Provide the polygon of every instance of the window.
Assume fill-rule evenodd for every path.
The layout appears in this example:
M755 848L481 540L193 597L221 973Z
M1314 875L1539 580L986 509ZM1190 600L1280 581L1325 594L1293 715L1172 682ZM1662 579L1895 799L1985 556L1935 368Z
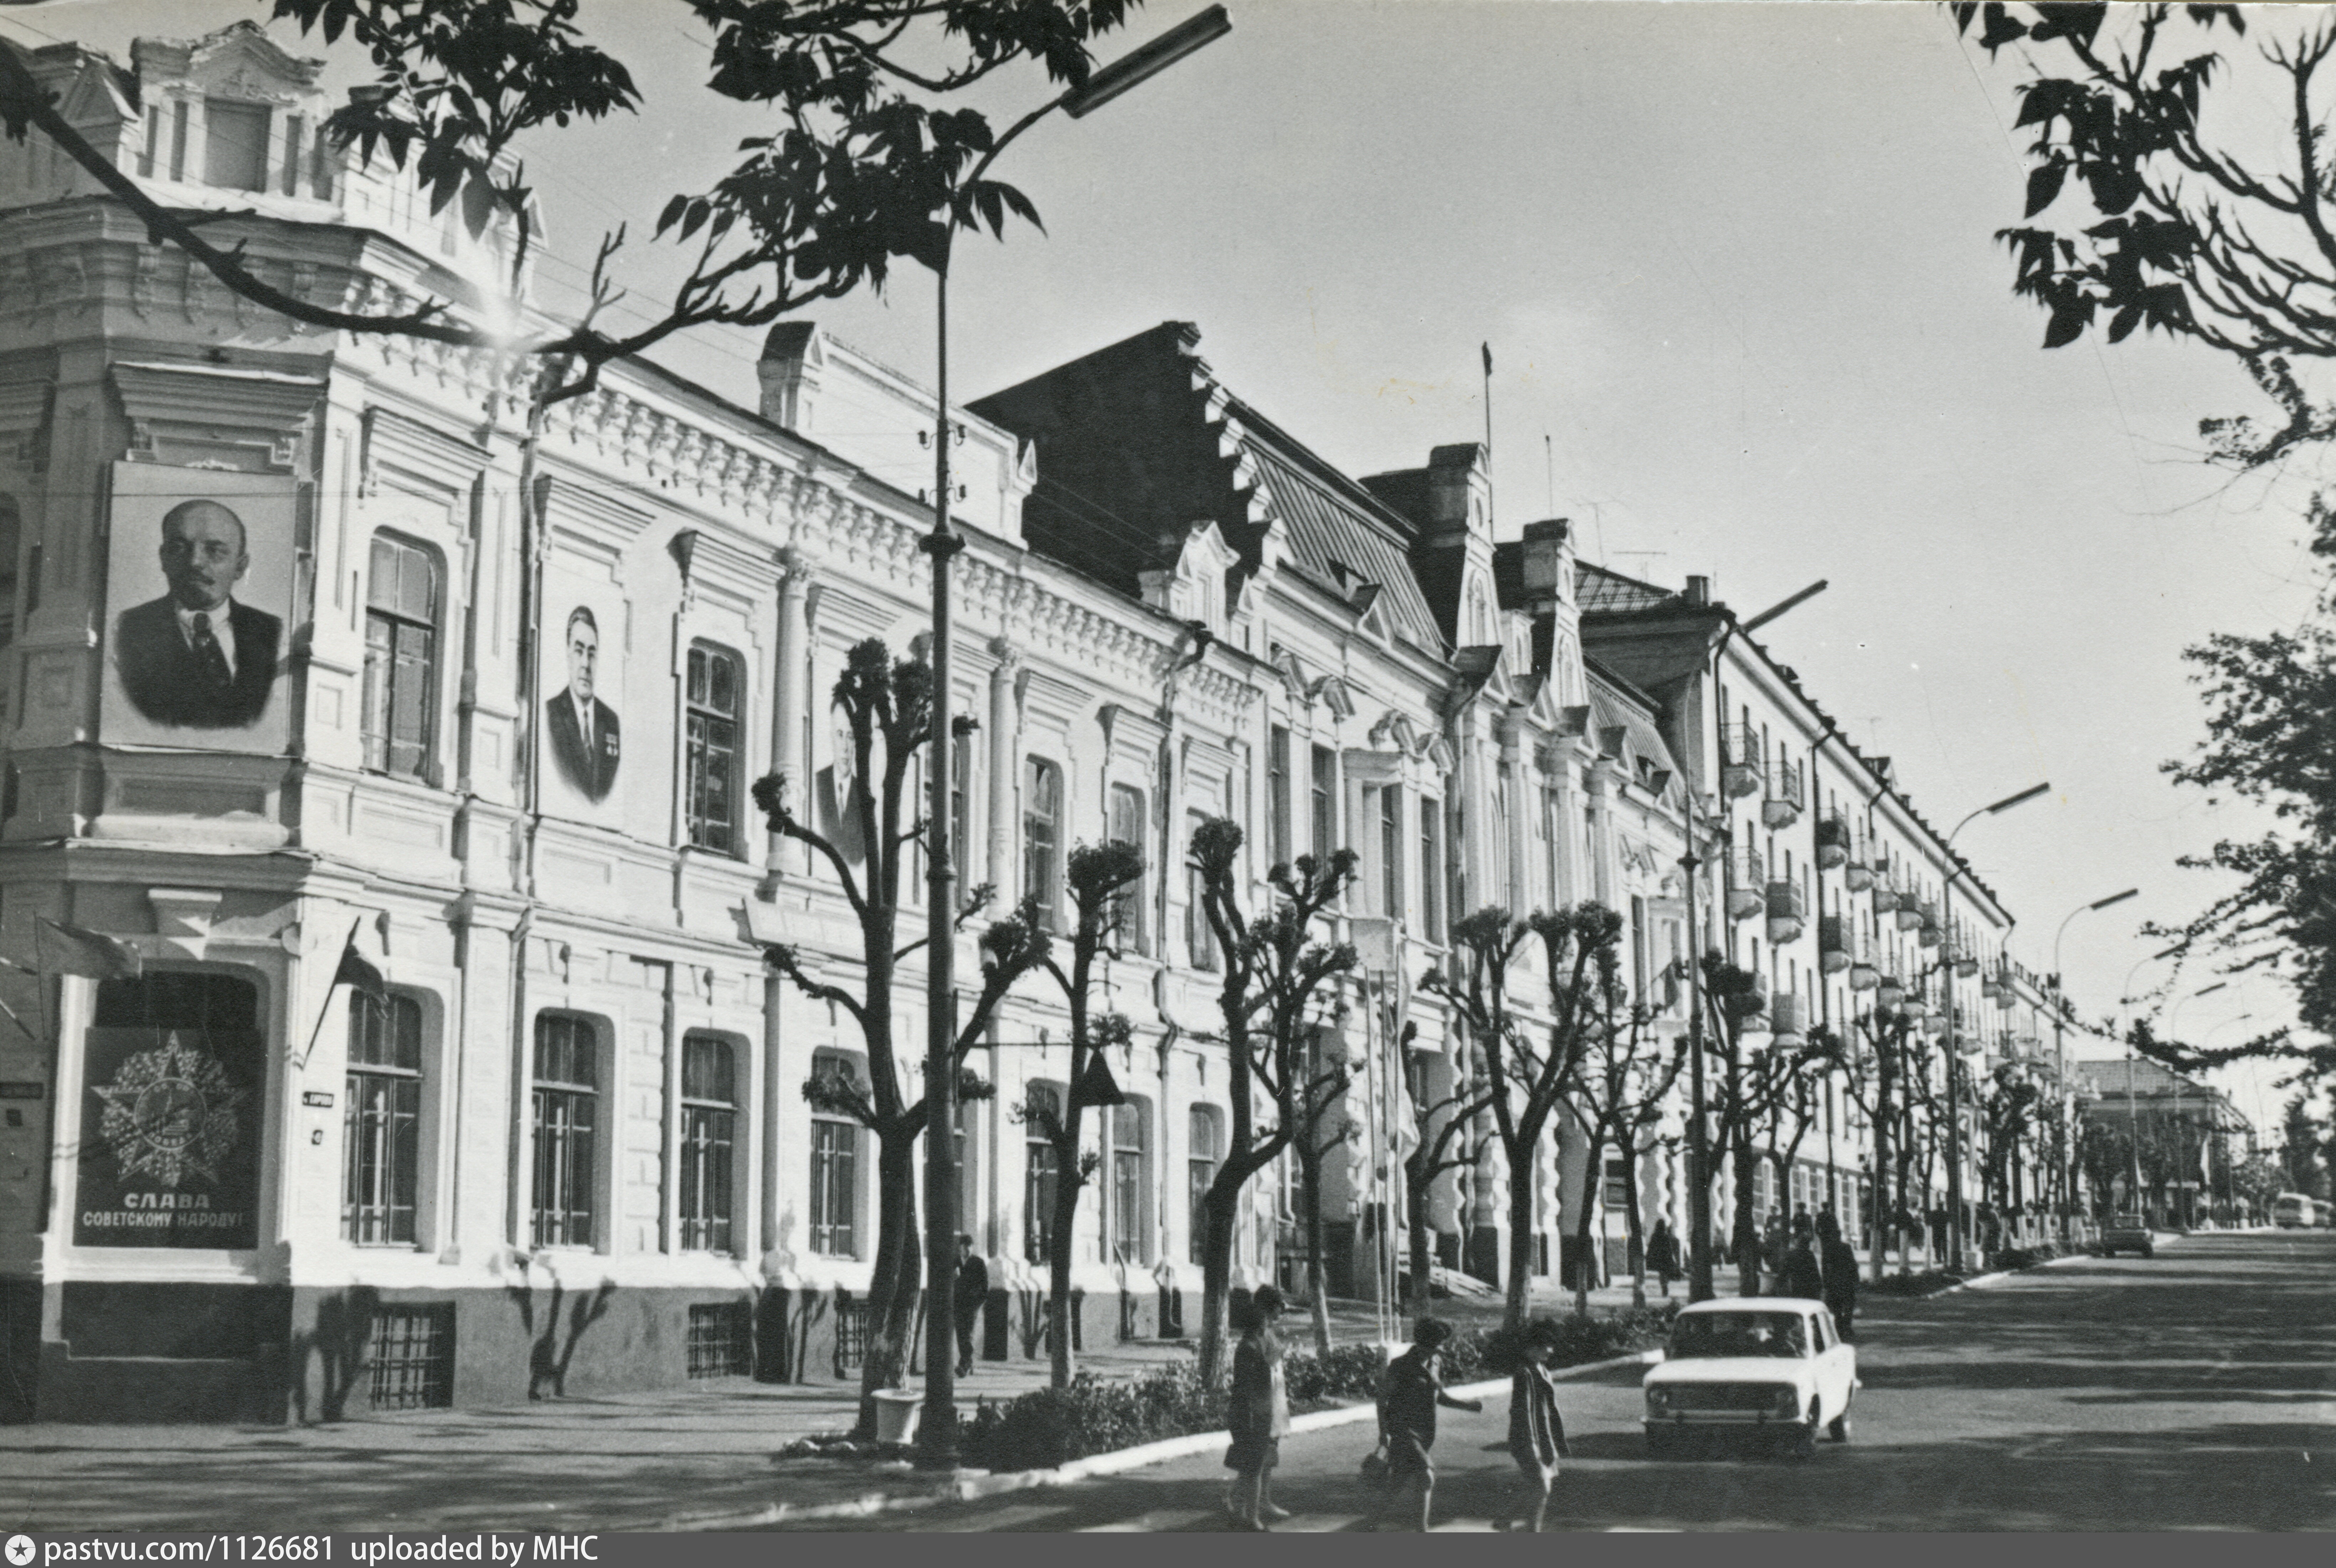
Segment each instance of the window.
M718 1037L693 1033L684 1037L680 1120L680 1249L728 1253L733 1246L734 1162L737 1097L734 1048L730 1042Z
M591 1246L595 1242L599 1050L596 1028L589 1020L573 1015L548 1013L538 1016L534 1050L533 1129L534 1148L532 1236L536 1246Z
M974 757L973 738L971 733L957 733L952 735L952 760L950 782L950 844L952 865L959 882L959 894L962 896L969 874L966 869L974 863L970 850L969 794Z
M1210 1106L1193 1106L1189 1113L1188 1181L1188 1261L1196 1264L1203 1262L1206 1239L1206 1195L1214 1180L1221 1154L1216 1114Z
M1336 796L1336 763L1334 755L1328 747L1311 747L1311 847L1318 867L1326 868L1337 842Z
M267 105L231 102L214 99L206 102L207 131L205 183L217 188L258 191L265 191L271 111Z
M1447 803L1444 842L1452 849L1445 856L1446 905L1455 920L1464 917L1468 909L1469 891L1465 871L1465 857L1459 849L1466 843L1464 809L1457 803Z
M857 1255L856 1221L858 1191L857 1159L860 1125L846 1115L814 1106L812 1125L810 1228L812 1251L824 1256L852 1257ZM830 1052L814 1055L813 1076L843 1086L857 1086L857 1076L849 1058Z
M412 1245L415 1241L422 1065L422 1009L417 999L394 994L384 998L358 990L352 995L344 1121L343 1239L363 1245Z
M1042 928L1054 932L1057 928L1056 908L1058 903L1060 823L1062 796L1060 770L1052 764L1034 756L1026 760L1024 802L1023 895L1037 899Z
M737 852L736 773L739 738L740 685L737 659L727 652L695 646L688 652L686 681L685 798L687 840L690 846L728 853Z
M1127 1263L1147 1263L1150 1260L1150 1232L1144 1211L1147 1116L1143 1104L1133 1102L1111 1108L1112 1163L1109 1197L1111 1207L1109 1234L1113 1250L1112 1260Z
M1149 952L1145 922L1147 877L1140 874L1121 889L1116 898L1117 945L1124 950L1140 955ZM1145 842L1144 797L1141 792L1130 786L1114 784L1110 791L1109 839L1134 847L1140 853Z
M1423 795L1419 803L1421 875L1424 933L1427 940L1440 942L1445 939L1442 892L1442 859L1439 837L1441 802Z
M1625 1212L1629 1202L1629 1162L1626 1157L1609 1157L1605 1161L1602 1203L1608 1211L1618 1213Z
M1048 1135L1047 1128L1059 1123L1062 1105L1060 1093L1049 1085L1033 1084L1027 1088L1025 1104L1026 1171L1023 1226L1027 1261L1036 1263L1049 1260L1048 1241L1052 1232L1057 1185L1057 1152Z
M1270 727L1269 742L1269 805L1270 860L1272 864L1287 863L1291 858L1290 738L1289 729L1276 725Z
M1184 937L1189 962L1196 970L1213 971L1218 968L1218 948L1205 906L1205 879L1198 866L1188 862ZM1207 819L1202 812L1188 812L1186 842Z
M287 115L281 180L282 194L289 197L297 195L297 180L304 127L302 117Z
M183 181L185 176L186 156L189 137L190 108L188 101L180 99L174 101L170 179L174 181Z
M1496 770L1494 784L1491 860L1494 872L1492 881L1494 891L1493 901L1506 907L1514 907L1523 891L1510 887L1510 836L1512 829L1510 798L1510 770L1504 765Z
M1382 913L1390 918L1401 918L1405 912L1402 871L1404 835L1402 825L1402 791L1392 784L1379 789L1379 848Z
M365 766L401 777L422 778L430 762L433 736L435 636L438 610L438 570L434 555L417 545L385 533L374 538L371 550L364 679L363 741Z

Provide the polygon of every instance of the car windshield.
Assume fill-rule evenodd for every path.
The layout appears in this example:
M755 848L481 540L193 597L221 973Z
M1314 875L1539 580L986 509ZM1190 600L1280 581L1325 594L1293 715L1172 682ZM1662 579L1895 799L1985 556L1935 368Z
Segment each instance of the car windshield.
M2116 1229L2139 1229L2142 1224L2141 1217L2136 1214L2121 1214L2114 1217L2110 1227Z
M1708 1359L1749 1357L1802 1358L1809 1353L1806 1318L1794 1312L1729 1311L1689 1315L1680 1318L1674 1326L1669 1354L1672 1359Z

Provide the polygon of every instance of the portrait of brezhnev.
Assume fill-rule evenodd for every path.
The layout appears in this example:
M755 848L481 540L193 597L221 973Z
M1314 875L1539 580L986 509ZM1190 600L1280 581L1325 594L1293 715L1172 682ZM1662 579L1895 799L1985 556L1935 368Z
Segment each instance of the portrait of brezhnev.
M596 618L589 607L577 606L567 619L564 639L570 674L569 685L546 704L545 725L550 753L562 777L589 802L603 802L613 786L620 760L620 731L618 715L595 695L599 636Z

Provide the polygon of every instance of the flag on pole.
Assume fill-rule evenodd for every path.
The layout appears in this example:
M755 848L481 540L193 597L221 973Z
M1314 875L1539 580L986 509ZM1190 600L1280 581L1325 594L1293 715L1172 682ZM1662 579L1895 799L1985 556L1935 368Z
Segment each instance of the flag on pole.
M136 949L120 940L40 916L36 921L36 954L44 971L104 979L142 975L142 958Z
M340 959L332 983L336 986L346 983L377 999L387 995L386 981L379 969L364 958L355 948L353 932Z
M1494 367L1493 356L1491 353L1488 340L1482 345L1482 355L1484 372L1486 376L1491 376Z

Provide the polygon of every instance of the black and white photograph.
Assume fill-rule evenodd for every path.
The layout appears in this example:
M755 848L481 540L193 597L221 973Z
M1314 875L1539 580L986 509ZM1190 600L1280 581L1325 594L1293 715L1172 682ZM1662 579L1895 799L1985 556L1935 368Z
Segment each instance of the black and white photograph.
M292 486L278 477L125 463L113 465L109 584L122 607L110 620L105 707L107 733L118 741L274 755L284 751L288 733L285 704L278 696L279 672L289 651L286 628L292 588Z
M11 1568L72 1561L82 1536L281 1561L618 1562L778 1551L790 1534L1709 1534L1956 1535L2126 1536L2336 1530L2336 5L1686 0L0 0L0 1542Z

